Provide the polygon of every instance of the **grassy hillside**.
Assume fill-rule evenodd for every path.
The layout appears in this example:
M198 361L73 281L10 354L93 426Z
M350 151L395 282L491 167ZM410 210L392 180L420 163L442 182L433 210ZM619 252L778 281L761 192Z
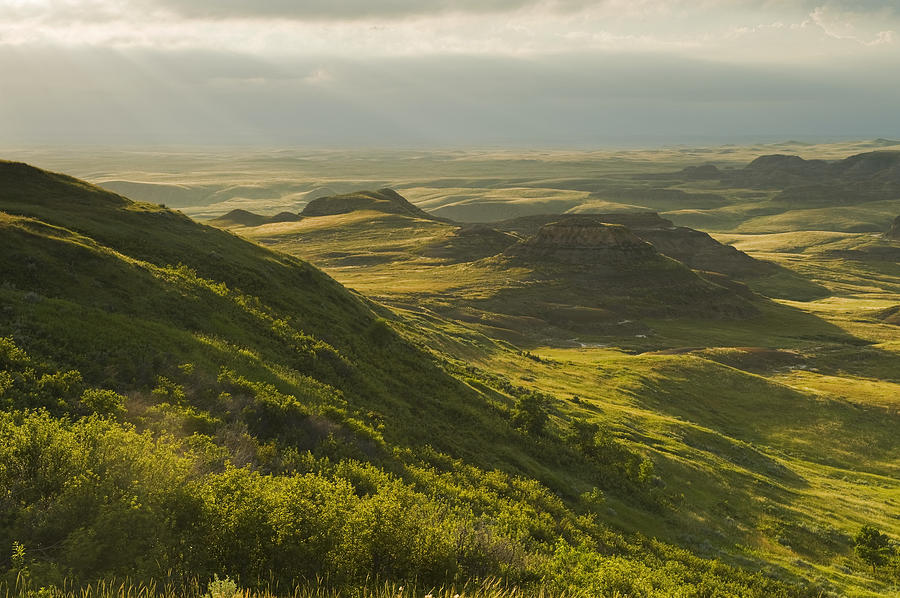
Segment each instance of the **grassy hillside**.
M705 238L699 246L710 254L697 254L698 240L688 234L683 241L677 227L660 227L661 245L745 277L761 292L784 297L808 288L807 301L749 299L757 314L714 319L715 310L701 299L678 311L685 288L663 290L665 277L645 264L637 271L613 259L616 271L628 273L626 290L617 289L605 271L609 251L559 245L520 256L517 241L495 257L452 264L428 255L426 248L454 233L452 227L362 213L310 219L295 228L241 229L242 233L319 263L340 280L390 302L416 321L415 333L447 354L464 357L486 381L499 373L514 383L563 399L560 413L595 421L650 455L662 480L685 496L676 516L649 516L609 496L618 526L722 555L723 540L746 559L763 558L798 573L810 572L848 593L864 595L868 582L853 575L847 557L855 530L869 520L896 533L896 522L888 515L898 499L894 400L900 354L889 322L899 295L892 282L892 245L887 241L839 232L798 232L787 235L715 235L764 261L754 260ZM644 314L640 321L613 325L604 335L590 328L610 317L597 304L618 296ZM472 337L473 331L530 347L524 360ZM534 216L502 227L528 237L558 218ZM523 300L533 306L547 300L569 321L548 327L548 312L522 311ZM653 317L644 304L657 291L672 312ZM649 218L641 215L641 222L628 222L637 235L646 235ZM775 273L761 280L754 269L770 268ZM594 218L620 220L638 216L613 214ZM582 295L578 285L597 284ZM855 284L857 299L844 295ZM734 285L721 276L714 283ZM827 307L847 306L846 313ZM655 281L642 289L640 280Z
M0 368L0 476L4 490L0 543L10 548L2 564L8 584L32 587L85 583L104 576L186 586L217 573L235 576L243 586L288 587L324 579L331 587L357 587L369 580L419 580L420 588L494 575L509 583L596 594L644 590L653 596L712 584L730 595L806 595L813 591L792 574L762 575L701 558L681 548L613 530L603 493L645 517L675 511L671 496L659 486L651 461L628 442L583 427L559 409L553 397L506 384L404 339L405 324L387 311L356 296L304 262L269 251L156 206L135 203L75 180L14 163L0 163L2 266ZM482 338L483 349L516 355Z
M435 587L489 584L484 596L499 596L510 586L547 595L754 596L884 595L894 582L887 567L874 573L853 554L853 534L867 522L900 536L892 510L900 498L896 462L896 341L884 333L890 315L861 322L822 310L814 314L758 297L722 278L707 279L647 248L627 260L650 279L664 274L755 312L715 319L641 309L643 332L624 324L598 349L595 340L542 347L528 330L535 316L510 313L502 289L539 289L538 297L572 310L571 296L535 283L536 257L560 284L592 271L523 247L518 237L406 215L367 209L234 230L320 260L338 280L391 297L394 311L365 299L307 263L155 205L136 203L77 180L15 163L0 163L0 510L1 582L13 588L80 587L98 579L125 579L198 594L214 574L232 576L241 586L283 595L293 588L351 593L391 583L418 597ZM602 224L592 256L646 245ZM511 331L531 340L527 352L500 340ZM517 247L503 258L484 257L484 248ZM892 271L885 270L883 311L892 295ZM468 309L494 297L487 319Z
M757 343L760 330L774 329L786 335L841 336L840 332L823 322L759 297L731 277L775 298L805 299L826 296L827 289L775 263L757 260L696 230L673 226L670 221L648 212L593 215L534 215L490 225L461 225L366 209L338 214L305 218L299 222L232 228L239 234L313 262L350 287L396 307L425 307L442 316L466 323L486 334L527 346L552 340L556 343L622 343L656 349L687 341L668 338L659 328L678 328L678 322L712 318L708 324L732 330L730 342L742 345ZM625 226L641 241L652 243L653 254L634 259L630 252L605 251L600 240L597 246L561 247L538 254L521 255L522 248L545 227L582 221ZM553 258L561 251L575 261ZM651 326L649 320L662 318L661 326ZM693 273L679 258L701 271Z
M4 290L12 302L3 315L4 326L28 352L80 370L91 383L139 388L153 385L160 374L181 376L183 362L194 363L192 379L216 379L220 365L239 366L238 374L261 379L320 403L323 410L348 408L367 435L381 437L373 428L390 412L394 423L382 429L394 442L427 443L444 449L442 438L452 438L452 446L474 460L481 458L478 430L462 436L443 428L447 418L488 423L482 433L510 440L519 452L521 441L477 394L443 372L433 357L401 339L391 327L392 313L349 292L306 262L270 251L157 206L137 204L71 179L16 164L5 164L2 173ZM495 464L496 454L483 458Z

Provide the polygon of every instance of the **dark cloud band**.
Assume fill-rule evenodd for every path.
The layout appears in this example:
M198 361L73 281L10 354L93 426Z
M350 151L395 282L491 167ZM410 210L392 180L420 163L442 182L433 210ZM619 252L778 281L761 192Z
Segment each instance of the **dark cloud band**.
M663 56L565 55L534 59L467 57L431 57L354 60L323 57L274 61L216 52L110 51L0 51L0 70L9 86L0 97L0 128L7 143L190 143L197 144L240 143L344 146L463 145L564 146L605 145L637 140L654 143L760 139L900 136L895 108L900 82L876 74L897 71L900 63L861 66L855 62L810 71L777 66L751 68Z
M540 6L551 10L569 11L603 3L602 0L426 0L264 0L257 2L247 2L243 0L142 0L145 4L160 6L187 18L276 18L310 20L359 20L383 18L398 18L459 12L466 13L502 13Z

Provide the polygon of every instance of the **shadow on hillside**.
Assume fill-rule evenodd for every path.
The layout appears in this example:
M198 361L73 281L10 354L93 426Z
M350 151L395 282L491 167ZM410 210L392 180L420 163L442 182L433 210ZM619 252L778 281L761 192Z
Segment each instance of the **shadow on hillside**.
M640 403L654 411L674 416L760 448L771 449L786 456L837 468L883 475L895 475L897 469L893 456L896 450L896 431L900 421L900 412L880 406L855 403L835 394L826 395L801 387L792 387L693 355L687 356L657 356L658 362L652 364L654 375L662 377L664 383L648 383L646 392L640 391L634 393ZM897 362L896 355L866 347L866 359L873 359L872 353L880 353L876 360Z
M767 297L778 299L784 299L798 301L811 301L828 297L832 293L824 286L812 281L800 274L773 262L763 261L768 266L769 272L761 276L738 278L756 292Z

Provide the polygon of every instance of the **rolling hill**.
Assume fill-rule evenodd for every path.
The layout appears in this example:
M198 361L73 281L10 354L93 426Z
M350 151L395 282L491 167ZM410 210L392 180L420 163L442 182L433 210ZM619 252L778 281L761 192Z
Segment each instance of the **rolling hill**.
M389 427L377 433L407 443L426 442L439 449L448 438L458 455L477 460L480 433L474 427L470 436L448 430L439 422L459 418L465 421L484 416L490 426L505 425L480 395L443 372L433 355L402 339L392 328L402 325L394 314L348 290L307 262L263 248L213 227L198 224L178 213L150 204L137 203L71 178L17 163L2 163L0 170L4 289L12 299L2 317L3 327L21 341L29 353L81 371L87 382L126 392L152 386L160 375L178 376L180 364L196 359L193 377L214 379L223 363L250 379L257 377L309 399L325 410L334 397L366 435L389 412L396 425L410 417L410 429ZM415 420L434 408L434 426ZM511 430L506 433L514 444L520 441ZM494 430L488 434L501 439L505 433ZM467 436L476 444L465 450ZM491 456L486 463L500 464Z
M364 194L361 208L236 229L269 245L332 260L329 273L394 293L394 311L350 290L309 263L152 204L138 203L73 178L10 162L0 162L0 512L0 545L14 547L0 584L24 578L33 590L125 578L185 589L216 574L232 576L249 589L318 585L345 591L416 579L422 589L494 577L503 583L556 595L817 596L828 591L875 597L890 583L853 559L851 536L864 522L898 531L886 511L897 497L893 352L788 307L776 305L721 277L698 274L623 227L589 215L544 225L528 236L390 211L404 205L389 193ZM795 343L782 350L721 344L650 353L646 344L672 345L676 338L636 339L606 349L532 345L527 352L486 333L502 320L511 328L532 326L543 314L509 313L546 303L553 296L565 325L583 329L583 312L607 310L646 317L665 335L704 322L691 338L714 341L743 327L776 321L779 329L753 338ZM440 316L488 303L483 326ZM362 253L387 259L359 262Z
M649 243L660 253L681 262L692 269L722 274L732 279L746 283L754 289L770 297L796 299L806 299L824 296L826 292L824 288L800 277L786 269L771 262L755 259L731 246L720 243L705 232L677 225L653 212L622 212L609 214L598 214L594 217L605 223L624 225L642 240ZM565 222L567 218L577 217L570 215L541 215L517 218L494 224L499 230L512 231L521 234L534 234L539 226L553 222Z
M484 265L498 273L524 269L519 281L482 302L485 308L496 313L533 317L571 331L622 330L621 321L628 319L684 317L747 318L758 314L752 294L722 279L717 283L699 276L681 263L662 255L625 226L605 223L602 218L590 216L571 216L544 225L533 235L507 248L502 254L484 261Z
M655 214L532 216L505 223L506 232L488 225L458 225L438 219L424 218L383 201L377 208L367 199L373 192L360 192L350 207L344 197L318 199L331 208L313 206L313 212L329 211L321 216L306 216L297 224L267 225L238 229L265 244L311 259L352 285L345 275L380 267L391 273L390 278L375 277L389 284L379 288L357 287L397 306L423 302L444 315L470 322L475 318L530 318L547 329L533 332L570 339L573 330L614 333L625 330L614 326L623 319L684 316L747 317L757 314L750 291L717 274L697 275L678 261L666 257L618 223L628 223L642 234L664 235L673 225ZM766 266L691 229L678 229L675 234L700 237L729 260L736 256L764 270ZM405 292L406 288L428 287L437 292L444 283L453 287L433 295ZM690 246L681 254L693 256ZM380 289L392 292L390 299ZM408 284L397 284L407 276Z
M606 335L646 335L646 325L615 327L616 322L651 317L723 316L745 318L759 313L747 288L734 282L740 281L769 296L802 299L825 296L825 289L775 264L754 259L739 250L720 243L701 231L679 226L653 212L629 212L606 214L533 215L491 224L465 225L378 209L366 202L351 210L343 202L335 205L336 214L308 217L301 222L234 229L265 244L311 260L348 285L396 306L427 305L444 316L472 323L499 324L521 343L520 331L531 329L534 338L554 337L568 342L574 331ZM627 228L627 235L636 235L636 247L645 247L649 253L642 258L634 252L604 251L600 233L594 246L566 247L566 235L541 237L543 241L531 239L553 224L593 224L597 232L607 225ZM542 246L547 254L567 252L574 259L564 266L545 259L523 260L525 254L538 258L534 248ZM513 330L501 322L510 317ZM533 318L529 327L520 318ZM703 271L700 277L689 270Z
M230 228L242 226L248 227L259 226L264 224L284 222L295 222L301 220L303 216L289 212L280 212L272 216L264 216L240 209L236 209L209 221L208 224L222 228Z
M435 217L412 204L394 190L385 188L377 191L362 191L350 194L330 196L316 198L306 205L300 215L304 217L326 216L344 214L356 211L364 211L369 210L391 214L397 214L419 218L449 222L448 220Z

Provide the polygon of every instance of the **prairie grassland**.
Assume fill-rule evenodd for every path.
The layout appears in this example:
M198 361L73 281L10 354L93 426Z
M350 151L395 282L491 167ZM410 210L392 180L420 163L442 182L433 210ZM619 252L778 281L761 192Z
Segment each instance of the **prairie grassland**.
M865 579L844 573L849 558L840 547L863 523L874 522L893 535L900 533L895 513L900 505L900 488L895 430L900 420L895 383L782 368L767 377L720 365L696 355L630 355L614 349L576 349L546 348L530 350L545 362L523 364L500 354L482 364L485 369L506 372L514 382L542 389L558 398L561 412L597 421L637 449L649 451L661 475L683 495L683 506L671 518L649 518L610 497L608 502L617 515L617 524L678 543L684 542L775 562L790 571L840 579L847 592L864 596ZM726 537L729 548L716 549Z
M652 335L611 338L583 334L569 342L527 343L527 358L505 349L497 326L528 326L514 318L456 320L435 316L434 310L508 285L516 272L495 273L484 263L443 264L420 256L421 248L436 237L418 236L410 228L391 232L406 243L395 261L347 265L341 262L359 251L355 234L326 236L325 230L274 245L318 263L341 282L392 304L419 327L415 333L425 344L508 378L512 384L553 395L558 418L583 418L597 422L635 450L651 455L662 478L675 487L683 502L677 513L661 519L614 497L606 498L617 527L738 559L763 559L795 574L832 580L848 595L876 595L884 590L854 571L847 547L854 532L869 521L897 537L900 525L893 515L900 505L900 474L896 430L900 422L900 347L896 327L877 319L879 313L900 303L897 266L877 253L885 245L876 235L829 230L766 234L716 234L717 238L761 259L769 260L825 287L830 296L810 301L779 300L763 307L758 318L721 321L682 318L646 320ZM373 216L366 220L365 246L368 250L393 242L387 221ZM446 224L425 229L446 235ZM577 488L578 479L566 481Z
M740 167L763 154L797 154L805 158L838 159L856 153L889 148L878 142L862 141L812 145L793 142L763 145L578 151L554 150L426 150L390 151L362 150L278 150L218 149L131 151L97 149L86 156L80 148L29 149L16 148L6 153L41 167L64 172L110 188L134 199L168 204L197 219L212 218L236 208L270 214L285 211L299 211L312 197L389 186L410 194L410 199L423 201L428 209L435 209L479 196L510 204L510 216L535 212L528 199L560 213L586 192L578 186L599 182L616 187L647 187L648 181L640 177L674 172L686 167L709 162L723 168ZM755 211L766 210L759 197L739 189L721 191L731 205L678 215L678 211L690 206L616 202L670 212L680 224L725 231L745 221ZM710 191L710 185L702 181L676 184L682 190ZM800 228L810 228L799 218L795 219Z
M790 209L778 214L754 217L739 224L734 230L740 233L780 233L809 230L816 231L826 230L844 232L881 232L885 229L884 221L900 211L900 199L859 204L851 207L833 206L811 209Z
M650 596L693 595L735 578L731 596L777 581L840 595L874 597L897 591L887 573L872 576L853 551L853 536L863 524L873 524L900 539L900 464L898 454L900 354L897 326L884 320L884 312L900 304L900 275L891 244L871 233L847 231L860 222L873 222L872 205L849 209L833 229L803 230L802 214L768 213L773 193L756 194L695 181L673 185L684 193L722 194L724 206L686 209L673 199L663 212L713 224L719 239L824 287L829 295L808 301L754 298L755 315L740 318L648 317L638 323L617 319L602 330L559 328L509 309L507 289L531 293L534 304L566 308L574 300L565 280L552 289L533 284L531 269L484 257L456 261L433 249L455 239L456 225L364 211L232 230L265 246L310 261L340 283L378 302L363 301L304 264L149 206L128 206L123 214L86 215L21 201L12 207L52 220L63 215L78 234L7 216L10 272L41 293L32 297L13 285L0 288L7 325L54 359L80 367L86 378L125 387L124 412L150 432L208 438L209 463L221 457L211 448L248 430L262 439L239 437L253 467L321 475L346 470L347 504L362 500L355 489L377 484L403 489L407 479L453 480L452 489L420 499L437 513L448 497L464 496L473 470L479 491L526 480L537 498L478 497L520 529L549 520L545 511L523 511L518 505L564 505L560 527L586 525L603 530L580 545L576 556L540 537L533 563L557 567L558 588L593 578L596 595L616 596L618 586ZM844 157L850 145L643 152L551 153L540 158L494 151L422 156L412 178L407 153L366 161L357 154L265 154L232 163L220 156L188 156L195 178L182 180L176 156L151 156L145 171L126 170L138 156L112 161L108 172L93 172L94 180L157 182L186 189L150 189L185 201L181 208L190 215L215 215L230 207L297 210L314 193L406 184L429 208L468 202L479 194L531 211L539 202L584 200L583 180L648 188L647 178L702 161L737 167L764 150ZM597 437L653 463L653 475L642 477L667 503L651 505L615 488L600 493L585 460L567 444L578 422L597 425ZM206 580L182 589L109 581L86 589L62 586L61 596L202 596ZM551 596L536 582L515 590L493 583L435 590L407 585L402 596ZM275 587L245 595L395 597L401 586L376 583L341 591L320 586ZM532 437L510 424L524 396L544 399L552 435ZM739 228L743 222L780 216L790 232L757 234ZM289 443L312 446L322 429L333 431L320 457L290 457ZM439 475L408 456L419 450L449 471ZM41 589L12 584L0 590L6 596L40 596ZM622 559L597 538L640 546ZM150 217L168 220L145 242L137 244ZM728 565L765 577L748 581L735 568L708 579L707 573ZM82 356L88 351L116 364L104 370ZM607 210L614 202L594 197L579 206ZM97 279L119 281L99 290L83 282ZM278 422L298 420L305 438ZM57 282L75 266L88 275ZM239 373L223 376L221 363ZM524 568L523 578L544 571ZM250 280L254 295L240 291ZM60 275L35 284L47 272Z

